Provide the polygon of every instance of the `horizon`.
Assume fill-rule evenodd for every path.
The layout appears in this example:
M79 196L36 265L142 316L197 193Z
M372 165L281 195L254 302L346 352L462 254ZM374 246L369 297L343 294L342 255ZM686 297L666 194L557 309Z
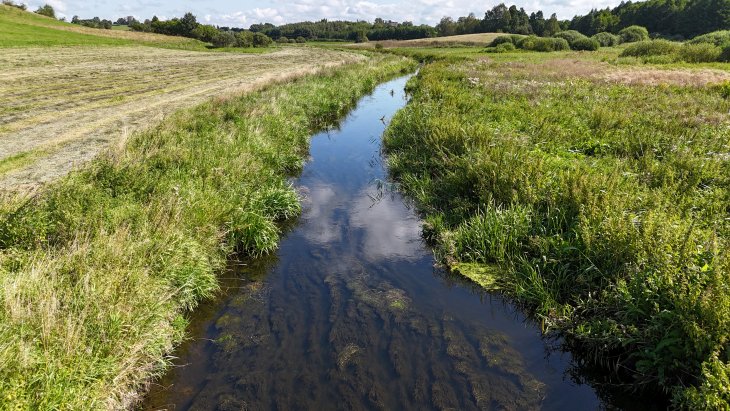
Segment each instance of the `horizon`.
M177 2L166 0L137 0L124 4L101 0L84 1L80 0L24 0L17 3L24 3L32 11L45 4L51 5L59 18L71 19L76 14L82 19L97 17L114 21L121 17L133 16L140 21L150 18L154 15L163 20L179 17L191 11L200 23L231 27L249 28L251 24L270 23L277 25L306 21L333 20L357 21L362 20L371 22L376 18L397 21L410 21L417 25L424 24L434 26L444 17L458 18L473 13L480 19L486 11L503 1L489 1L475 10L472 1L462 0L417 0L411 1L381 0L267 0L260 2L249 0L236 2L228 0L211 0L203 4L192 0ZM560 20L570 19L577 15L586 15L590 10L618 6L622 1L608 0L581 2L573 0L551 0L520 3L503 2L509 6L514 4L519 8L524 8L528 14L542 10L546 17L555 12Z

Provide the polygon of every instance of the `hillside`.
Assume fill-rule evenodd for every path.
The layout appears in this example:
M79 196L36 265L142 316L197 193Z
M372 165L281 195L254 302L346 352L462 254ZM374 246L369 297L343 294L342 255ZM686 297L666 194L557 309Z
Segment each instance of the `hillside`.
M180 37L175 37L149 33L143 33L119 30L106 30L89 28L60 21L5 5L0 5L0 47L48 46L75 45L139 45L175 48L205 50L205 44L197 40Z

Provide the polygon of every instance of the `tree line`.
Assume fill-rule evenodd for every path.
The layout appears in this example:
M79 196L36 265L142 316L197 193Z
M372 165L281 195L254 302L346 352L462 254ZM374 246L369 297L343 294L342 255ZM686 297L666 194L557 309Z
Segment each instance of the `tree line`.
M309 40L362 41L373 40L401 40L434 37L438 34L436 29L427 25L415 25L411 22L398 22L376 18L373 23L362 21L332 21L325 19L315 22L310 21L286 24L278 26L268 23L251 25L250 31L263 33L274 39L282 37L293 38L303 38Z
M148 32L174 36L179 36L197 39L206 43L210 43L216 47L241 47L245 48L256 47L269 47L273 42L271 38L262 33L257 33L247 30L231 30L227 28L222 29L212 25L201 24L197 22L197 18L191 13L187 12L182 18L175 18L168 20L161 20L156 16L141 22L135 21L129 24L130 29L135 31Z
M666 37L688 38L714 31L730 29L730 0L650 0L642 2L623 2L615 8L595 9L583 16L576 16L571 20L559 20L554 13L547 20L541 10L528 15L526 11L513 5L508 7L503 3L492 8L480 19L473 14L454 20L445 16L436 27L439 36L493 32L542 36L550 37L561 31L575 30L589 36L604 32L615 33L632 26L644 26L653 34Z
M642 2L623 2L613 9L593 10L585 16L577 16L572 19L570 27L590 35L603 31L616 32L627 26L638 25L646 27L650 32L667 37L690 38L714 31L730 29L730 0L650 0Z

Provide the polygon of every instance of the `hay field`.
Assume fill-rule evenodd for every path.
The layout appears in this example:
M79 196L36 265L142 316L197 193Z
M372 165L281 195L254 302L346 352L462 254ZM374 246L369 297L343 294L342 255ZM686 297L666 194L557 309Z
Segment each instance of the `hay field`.
M210 53L133 46L129 47L69 47L0 49L0 191L29 191L70 171L74 166L87 161L111 144L121 144L128 135L158 122L165 116L181 108L190 107L212 97L253 90L274 82L314 72L323 68L363 60L361 55L314 48L286 48L265 54Z
M490 43L496 38L504 34L502 33L479 33L475 34L470 34L450 36L421 39L407 40L396 40L376 41L365 43L355 44L351 47L362 48L374 48L376 44L381 44L386 48L411 47L448 46L446 45L462 45L485 46Z

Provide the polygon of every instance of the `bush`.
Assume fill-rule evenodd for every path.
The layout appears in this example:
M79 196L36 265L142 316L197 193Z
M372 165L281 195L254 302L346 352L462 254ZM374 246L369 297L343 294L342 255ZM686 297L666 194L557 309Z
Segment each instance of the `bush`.
M509 35L500 36L494 39L489 45L489 47L496 47L501 44L510 43L518 47L519 42L527 37L523 35L513 34Z
M26 5L21 3L19 4L14 3L14 1L10 0L3 0L2 3L4 5L17 8L21 10L26 10L27 8L27 6Z
M376 43L375 45L375 49L378 50L380 50L384 48L383 44L381 43Z
M690 63L714 62L719 60L723 50L719 47L709 43L699 43L697 44L685 44L679 51L679 56L680 60Z
M554 37L559 38L565 39L569 44L572 48L573 43L581 39L587 39L588 37L579 32L575 30L568 30L557 33Z
M562 38L542 38L533 36L523 38L519 43L518 47L525 50L544 52L550 52L567 50L571 49L568 41Z
M219 31L213 38L211 42L214 46L219 48L226 47L231 47L236 46L237 39L234 33L229 31Z
M730 30L722 30L705 34L694 38L687 43L692 44L700 44L705 43L712 44L716 46L721 46L725 44L730 43Z
M718 59L718 61L723 62L730 62L730 43L727 43L729 44L725 44L722 48L722 51Z
M499 36L492 41L489 46L492 47L496 47L502 44L515 44L511 36Z
M602 32L594 35L594 36L590 37L595 40L603 47L610 47L618 45L620 42L620 37L616 35L606 32Z
M45 5L40 7L34 12L37 14L52 18L55 18L55 11L52 6L51 6L47 4Z
M306 43L306 39L303 37L302 36L298 36L295 41L297 42L295 43Z
M649 40L649 34L646 28L641 26L633 25L623 29L618 33L623 43L629 43Z
M289 42L289 39L287 37L283 36L276 40L277 43L281 44L285 44Z
M516 46L512 43L504 43L495 47L494 50L495 52L500 53L515 51L516 50Z
M600 48L600 44L597 40L589 38L584 38L582 39L578 39L571 44L571 49L575 50L594 51L598 50Z
M677 54L682 46L680 44L664 40L650 40L646 41L641 41L629 46L621 53L620 57L637 57L660 56L674 55Z
M258 32L254 33L253 32L252 43L253 47L266 47L270 46L273 42L273 40L266 35L262 33Z

